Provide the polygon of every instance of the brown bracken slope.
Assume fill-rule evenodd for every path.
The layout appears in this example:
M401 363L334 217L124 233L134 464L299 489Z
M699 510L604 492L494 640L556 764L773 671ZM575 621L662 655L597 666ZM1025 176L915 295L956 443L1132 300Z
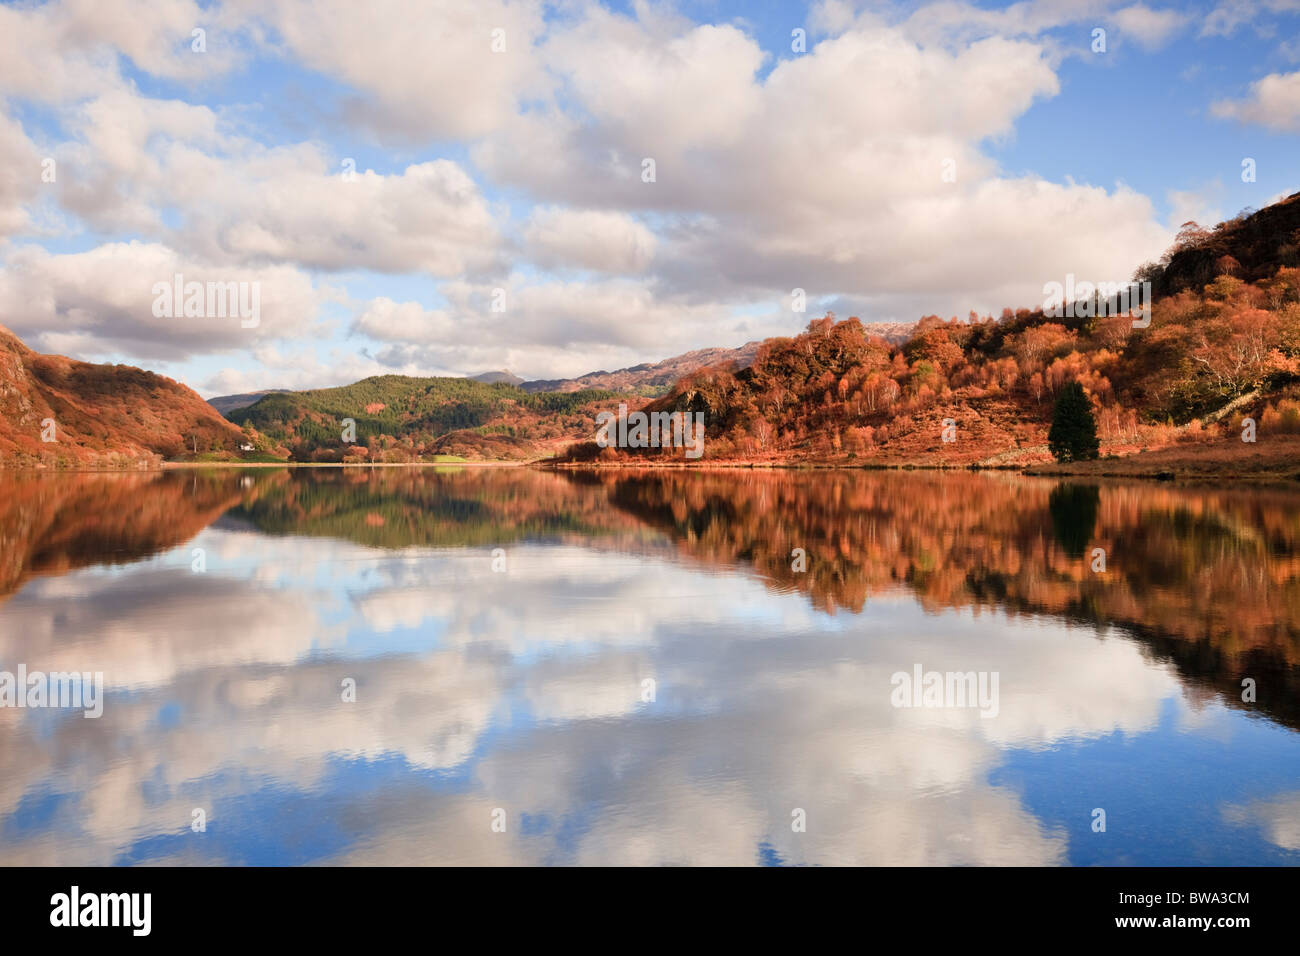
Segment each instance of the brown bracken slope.
M0 467L129 467L155 465L165 458L216 453L234 456L245 439L240 431L189 388L169 378L130 366L90 364L61 356L40 354L30 349L9 330L0 325Z

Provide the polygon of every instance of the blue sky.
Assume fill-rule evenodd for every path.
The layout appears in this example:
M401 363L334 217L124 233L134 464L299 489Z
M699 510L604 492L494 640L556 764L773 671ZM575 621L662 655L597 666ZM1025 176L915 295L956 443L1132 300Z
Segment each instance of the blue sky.
M1072 273L1092 281L1119 281L1164 249L1183 220L1210 224L1299 190L1295 161L1300 130L1300 0L1117 3L1092 0L1015 3L587 3L576 0L351 4L281 0L267 3L120 0L117 4L7 4L0 13L0 244L0 320L37 349L155 368L209 395L262 387L321 387L386 372L459 375L505 366L526 377L561 377L797 331L823 308L875 322L1037 304L1043 285ZM179 272L186 282L239 282L259 290L257 326L219 315L156 315L154 286ZM804 50L791 48L794 29L807 31ZM805 290L808 311L795 310L794 289Z

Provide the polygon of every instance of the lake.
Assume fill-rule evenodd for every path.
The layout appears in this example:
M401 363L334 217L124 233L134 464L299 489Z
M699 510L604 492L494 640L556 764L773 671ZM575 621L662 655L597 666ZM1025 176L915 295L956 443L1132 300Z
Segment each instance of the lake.
M962 472L356 468L174 471L130 474L0 475L0 671L12 675L0 719L0 864L184 864L1297 865L1300 857L1300 490L1283 488L1200 488L1161 483L1081 483ZM85 705L17 706L24 690L73 672L84 677ZM100 716L86 717L95 674L101 682Z

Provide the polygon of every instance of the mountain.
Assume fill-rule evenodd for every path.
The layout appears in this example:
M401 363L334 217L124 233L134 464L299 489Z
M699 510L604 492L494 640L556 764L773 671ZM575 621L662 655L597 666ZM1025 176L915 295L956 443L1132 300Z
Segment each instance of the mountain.
M465 378L378 376L337 388L300 391L276 390L215 398L209 401L235 423L251 427L296 460L329 461L417 461L452 457L518 460L552 456L591 435L595 413L624 401L637 409L650 397L664 393L681 377L706 367L745 368L758 352L758 341L738 348L709 348L612 372L601 371L570 379L526 382L505 369ZM894 341L903 341L914 326L889 322L869 327ZM343 443L344 421L355 421L355 441Z
M525 381L521 386L526 392L569 392L592 388L612 390L627 394L653 395L660 394L682 376L706 366L734 361L737 368L743 368L752 360L760 343L752 342L737 348L708 348L696 350L654 363L646 363L613 371L596 371L571 379Z
M509 383L488 384L469 378L428 378L384 374L336 388L267 394L255 403L230 413L233 422L250 427L269 441L287 449L298 461L395 461L436 460L441 456L523 460L549 455L590 433L596 411L615 396L613 392L591 389L573 392L530 394Z
M337 388L271 393L228 414L233 422L253 428L269 442L287 450L298 461L396 462L465 459L525 460L556 456L592 435L596 414L624 403L634 410L645 405L650 395L662 394L681 378L707 368L743 372L759 352L760 342L733 349L719 348L695 350L660 362L609 372L596 372L574 379L530 382L484 381L510 372L490 373L470 378L426 378L392 375L378 376ZM888 324L867 326L896 340L902 340L914 326ZM356 430L345 443L345 423L351 418Z
M487 384L494 384L501 383L518 386L524 383L525 380L515 375L508 370L494 370L470 377L475 381Z
M929 315L913 326L814 319L802 333L733 348L701 349L658 362L560 380L524 382L504 370L469 378L374 377L339 388L220 397L234 425L182 384L133 367L98 365L34 353L8 331L0 328L0 464L120 466L188 456L238 459L241 444L295 460L385 462L474 458L526 460L555 456L576 460L633 458L651 451L595 447L595 416L625 403L631 411L700 413L706 424L705 460L1028 467L1049 463L1046 437L1055 395L1077 380L1091 400L1105 459L1161 449L1165 460L1195 457L1246 473L1293 473L1300 450L1300 197L1299 192L1258 212L1248 212L1208 230L1189 222L1161 261L1137 269L1156 294L1148 323L1099 312L1096 298L1071 304L1061 315L1023 308L962 322ZM57 442L40 441L45 421L54 421Z
M221 414L228 417L230 412L252 404L267 394L290 391L287 389L274 388L260 391L216 397L206 400Z
M1219 471L1295 473L1300 432L1300 203L1300 194L1207 231L1189 225L1161 262L1138 269L1156 294L1149 318L1099 313L1095 296L1052 314L1025 308L963 322L926 316L903 344L886 342L857 320L817 319L798 337L767 339L744 368L704 368L689 374L644 409L649 412L702 414L707 432L704 459L1021 467L1049 462L1047 435L1054 400L1064 386L1077 380L1090 398L1105 455L1122 456L1178 444L1203 459L1219 459ZM682 449L601 449L590 441L571 449L570 458L613 460L683 454Z
M97 467L127 467L131 465L155 465L162 459L198 454L237 457L240 444L249 440L189 388L171 379L130 366L92 364L31 350L6 328L0 327L0 466Z

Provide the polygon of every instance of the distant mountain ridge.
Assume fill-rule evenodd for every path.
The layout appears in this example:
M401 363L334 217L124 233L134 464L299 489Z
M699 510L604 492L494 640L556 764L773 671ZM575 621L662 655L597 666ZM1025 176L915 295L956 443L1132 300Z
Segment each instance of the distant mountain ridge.
M645 363L612 371L603 370L568 379L525 381L519 386L528 392L566 392L594 388L639 394L652 397L666 391L682 377L706 367L732 362L735 372L751 365L763 342L752 341L735 348L716 347L697 349L653 363ZM866 324L867 333L879 336L891 344L903 344L914 332L918 323L881 322Z
M471 377L472 380L487 384L493 384L502 383L512 385L522 385L525 380L520 377L515 375L508 370L495 370L482 373Z
M507 369L492 370L465 378L470 381L486 384L503 384L520 387L527 393L557 392L564 393L597 389L651 397L665 393L680 377L709 366L732 363L736 371L749 367L762 342L752 341L736 348L716 347L697 349L653 363L644 363L611 371L599 370L572 378L545 380L525 380ZM234 412L252 405L268 394L290 392L295 390L277 388L211 398L208 403L228 417ZM907 341L916 329L916 323L868 323L867 330L894 345Z
M206 401L225 417L236 410L253 404L267 394L287 392L292 390L281 388L273 388L259 391L215 397Z
M710 366L732 363L736 372L751 365L761 346L762 341L752 341L735 348L718 347L698 349L654 363L644 363L610 372L603 370L568 379L526 381L520 387L529 392L566 392L593 388L632 393L653 397L665 392L684 376ZM916 328L916 323L889 323L870 323L866 327L871 334L878 335L892 344L900 344L908 339Z
M708 348L695 350L654 363L646 363L613 371L600 370L569 379L526 381L520 387L529 392L569 392L595 388L631 393L653 393L665 390L683 375L707 366L733 361L737 368L743 368L753 360L761 343L755 341L736 348Z

